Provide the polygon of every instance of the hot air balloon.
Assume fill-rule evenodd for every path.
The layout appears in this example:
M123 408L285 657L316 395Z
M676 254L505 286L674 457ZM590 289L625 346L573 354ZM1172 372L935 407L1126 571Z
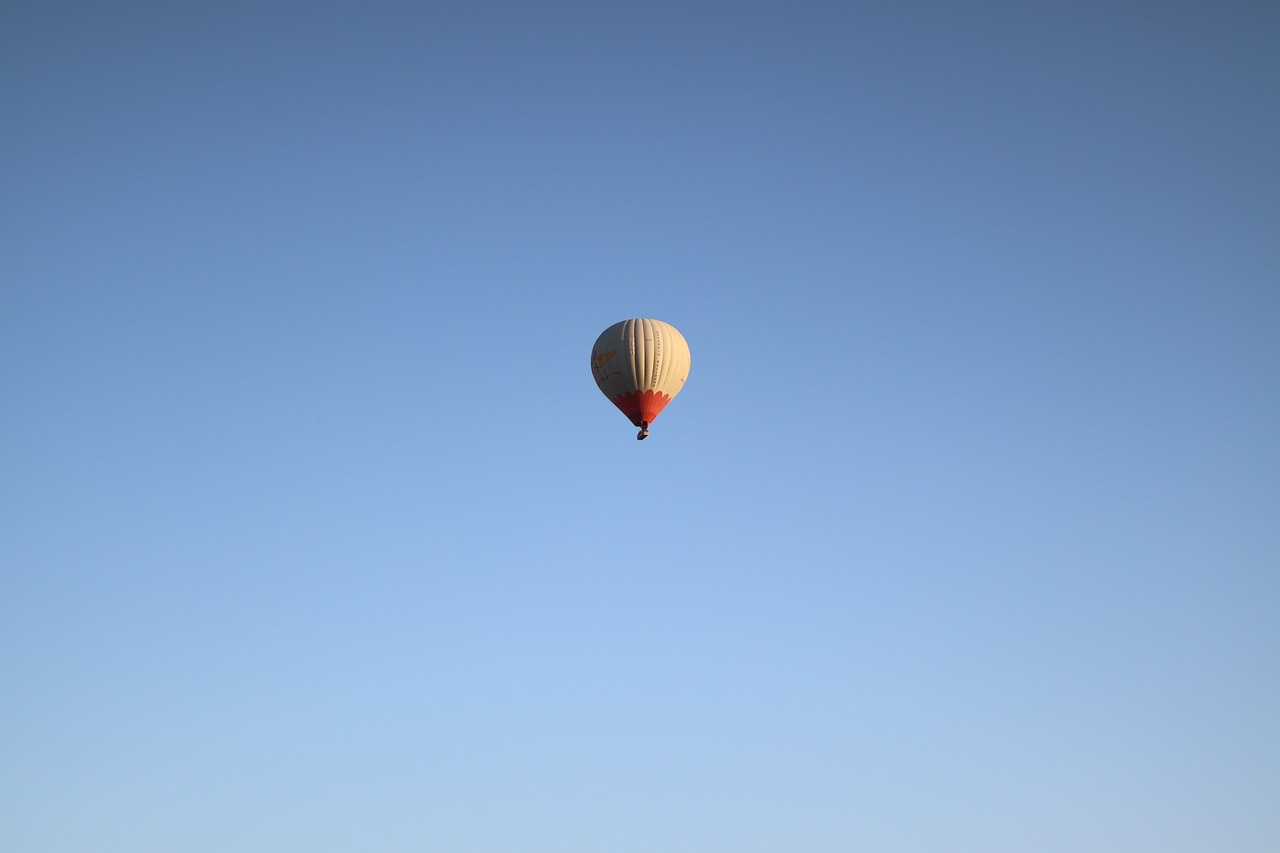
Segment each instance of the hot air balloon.
M667 323L652 319L627 319L609 327L597 339L592 349L591 368L598 387L640 430L637 439L646 439L650 424L682 388L688 374L691 362L688 345L679 331Z

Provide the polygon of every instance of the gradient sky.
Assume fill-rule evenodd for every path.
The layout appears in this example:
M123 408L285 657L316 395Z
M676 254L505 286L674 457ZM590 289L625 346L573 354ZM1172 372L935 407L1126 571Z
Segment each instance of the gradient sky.
M471 2L430 3L5 3L0 23L0 847L7 851L777 851L1274 853L1280 841L1280 6L1262 2L1113 3ZM587 356L601 329L636 315L672 322L692 347L690 380L645 441L593 386Z

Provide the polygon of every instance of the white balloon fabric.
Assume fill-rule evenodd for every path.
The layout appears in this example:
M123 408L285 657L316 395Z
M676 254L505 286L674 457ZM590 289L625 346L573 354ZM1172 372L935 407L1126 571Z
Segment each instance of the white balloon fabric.
M691 359L687 343L679 331L669 324L655 319L637 318L622 321L611 326L600 335L592 349L591 368L598 387L641 431L637 438L645 438L649 426L682 388L689 372Z

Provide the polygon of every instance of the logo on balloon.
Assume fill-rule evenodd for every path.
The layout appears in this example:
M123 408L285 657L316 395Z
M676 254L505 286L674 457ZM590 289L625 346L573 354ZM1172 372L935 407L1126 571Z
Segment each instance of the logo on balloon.
M597 370L613 358L616 355L617 349L598 354L593 352L593 369Z
M601 372L602 369L616 354L618 350L614 349L600 354L593 351L592 360L592 369L597 375L597 381L608 379L621 374L621 370L617 369L606 372Z

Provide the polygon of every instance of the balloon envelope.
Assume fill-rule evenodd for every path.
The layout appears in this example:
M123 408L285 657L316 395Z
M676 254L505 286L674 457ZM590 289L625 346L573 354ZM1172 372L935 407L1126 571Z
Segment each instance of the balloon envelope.
M592 349L591 368L598 387L635 425L645 429L680 391L688 375L691 362L689 348L682 334L668 323L652 319L638 318L625 320L611 326L600 335Z

